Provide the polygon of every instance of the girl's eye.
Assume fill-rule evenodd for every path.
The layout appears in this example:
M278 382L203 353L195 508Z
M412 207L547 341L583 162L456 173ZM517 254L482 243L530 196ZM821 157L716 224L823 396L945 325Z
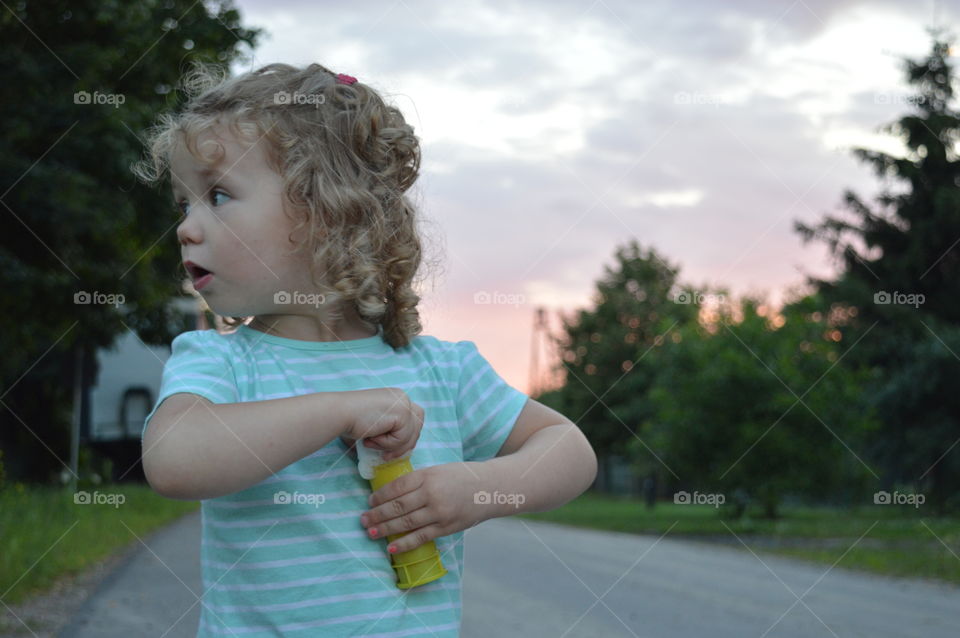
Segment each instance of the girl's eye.
M231 197L225 193L224 192L219 190L216 190L211 192L211 198L215 205L219 205L217 204L216 203L216 196L219 195L229 198Z
M215 207L222 205L224 202L217 202L217 196L221 196L230 199L230 196L220 190L214 190L209 193L212 202ZM177 202L176 207L183 218L188 215L189 203L185 201Z

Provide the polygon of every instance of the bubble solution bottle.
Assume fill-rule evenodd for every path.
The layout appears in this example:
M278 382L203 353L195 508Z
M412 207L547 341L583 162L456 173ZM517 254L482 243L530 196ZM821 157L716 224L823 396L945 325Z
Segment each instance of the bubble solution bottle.
M408 551L391 555L391 561L398 578L397 587L401 589L407 589L432 582L444 576L447 572L443 565L435 542L431 540L423 545ZM393 460L384 462L380 450L369 448L364 445L365 439L357 439L356 444L359 471L362 477L370 481L373 492L403 475L413 471L409 453ZM388 536L386 540L390 543L404 536L408 532Z

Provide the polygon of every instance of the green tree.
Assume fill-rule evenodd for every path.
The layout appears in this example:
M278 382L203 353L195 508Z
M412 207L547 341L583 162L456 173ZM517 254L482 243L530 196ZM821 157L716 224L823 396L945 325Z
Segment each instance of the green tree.
M176 0L154 0L138 3L85 0L78 2L14 2L0 13L0 85L3 89L0 111L6 130L0 142L0 170L2 225L0 252L0 345L5 355L0 362L0 386L4 391L0 445L18 452L6 455L10 476L42 479L63 468L53 455L66 459L68 420L74 363L79 351L89 372L93 349L110 345L119 333L133 328L147 343L167 343L184 324L168 302L178 291L180 257L175 242L169 240L176 221L172 200L139 184L128 167L143 153L139 134L152 123L158 111L174 109L180 96L172 89L192 59L228 64L241 56L243 47L253 47L259 31L242 28L238 12L227 2L207 4ZM106 303L75 303L87 299Z
M873 425L863 406L862 387L864 373L856 374L836 364L842 354L837 341L844 338L835 318L817 311L819 299L805 298L784 308L782 315L772 315L758 299L746 298L740 303L726 303L719 306L715 320L685 325L679 332L680 339L668 343L657 356L658 374L649 396L654 413L642 430L653 452L632 444L633 457L642 460L655 453L670 471L666 478L673 489L723 495L738 517L747 502L757 503L766 517L776 517L785 495L801 496L821 502L838 502L862 495L864 481L871 471L851 448L860 445Z
M677 268L668 263L652 249L643 250L634 239L626 245L617 248L614 267L605 266L603 275L596 285L593 307L563 318L563 329L557 344L566 378L563 387L544 399L577 421L601 458L611 454L623 454L640 424L650 414L646 393L656 374L650 351L680 325L695 320L699 308L694 304L677 302L673 293L676 287Z
M799 222L794 225L805 241L825 241L839 261L840 273L835 280L808 278L828 303L840 303L860 310L851 327L853 340L865 336L849 360L875 367L877 380L869 392L882 407L883 425L873 446L873 456L881 465L884 485L911 483L929 492L928 501L941 509L960 486L960 449L953 447L960 438L960 412L944 413L937 407L953 405L954 394L945 382L932 387L930 378L923 375L904 376L903 370L930 371L955 378L960 371L955 327L960 320L960 297L953 291L960 272L960 170L955 146L960 135L960 115L954 108L954 70L948 59L950 44L935 37L930 54L921 61L905 60L906 79L916 92L911 98L912 111L882 129L900 138L908 152L902 157L857 147L853 153L899 189L884 186L873 209L848 190L843 199L850 216L828 217L813 227Z

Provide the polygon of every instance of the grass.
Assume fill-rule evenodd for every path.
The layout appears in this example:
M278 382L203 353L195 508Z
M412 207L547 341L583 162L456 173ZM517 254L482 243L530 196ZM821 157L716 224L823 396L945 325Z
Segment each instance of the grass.
M67 488L57 487L25 486L19 483L0 489L0 537L3 549L0 553L0 599L9 604L14 604L47 589L61 576L78 572L115 552L132 544L136 544L153 530L199 507L198 501L176 501L159 496L147 486L125 484L86 489L92 502L88 504L74 503L74 494ZM118 505L105 502L109 498Z
M642 534L663 534L670 530L668 536L727 543L742 548L741 540L754 551L772 553L894 576L932 578L960 585L960 517L936 517L907 506L871 506L850 510L822 507L785 507L779 520L770 520L747 516L739 520L724 519L714 507L658 503L651 513L639 499L601 495L588 492L565 506L551 512L524 514L525 518L603 530Z

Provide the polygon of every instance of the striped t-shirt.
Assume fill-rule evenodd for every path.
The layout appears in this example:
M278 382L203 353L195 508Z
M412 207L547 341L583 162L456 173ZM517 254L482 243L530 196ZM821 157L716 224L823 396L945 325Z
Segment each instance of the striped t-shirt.
M463 562L463 531L434 539L448 574L431 583L407 590L398 589L384 539L369 539L358 517L369 508L370 483L359 475L355 454L339 438L246 490L202 501L201 565L204 592L198 636L383 636L458 636L460 627ZM423 429L411 457L414 469L445 463L492 459L504 444L528 396L505 383L470 341L448 342L420 334L406 347L395 349L378 336L339 342L313 342L278 337L244 326L223 335L212 329L186 332L174 338L156 404L145 420L144 432L157 406L169 395L187 391L217 403L256 401L320 392L398 387L425 410Z

